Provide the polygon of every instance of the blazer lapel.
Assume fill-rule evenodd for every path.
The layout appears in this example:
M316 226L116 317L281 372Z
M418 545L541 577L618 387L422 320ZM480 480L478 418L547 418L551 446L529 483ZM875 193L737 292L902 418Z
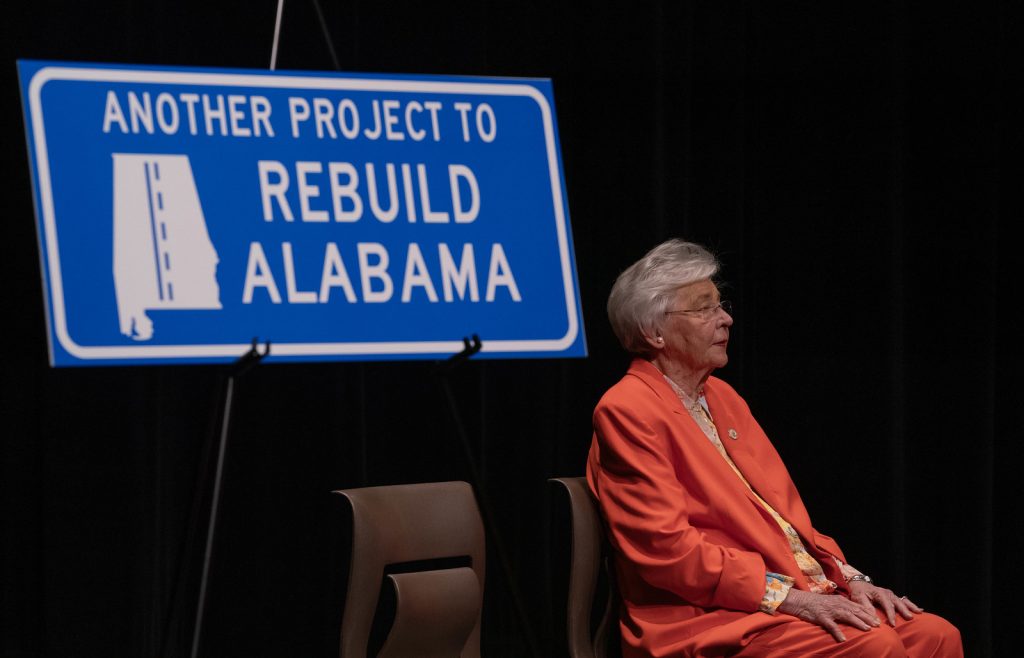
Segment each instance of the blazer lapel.
M737 467L747 480L752 488L787 521L793 526L805 541L812 540L813 536L806 511L802 509L793 509L781 492L774 486L773 481L760 462L755 448L747 434L754 431L754 427L738 429L737 420L724 409L715 409L713 396L707 400L724 446ZM731 439L730 430L737 431L737 439ZM751 497L760 507L760 502L752 496Z
M749 484L749 488L737 479L736 483L750 503L762 514L768 514L751 489L755 491L792 525L807 542L813 538L806 511L790 509L785 503L785 499L772 484L772 480L761 465L748 437L743 436L755 430L744 426L723 407L716 404L715 393L712 386L705 388L705 395L713 418L726 451ZM685 435L694 440L705 454L709 463L720 472L722 478L737 478L735 474L700 428L657 368L644 359L635 358L630 366L629 373L635 375L647 384L671 413L678 416ZM730 430L737 431L737 439L731 438Z
M729 481L737 476L690 414L663 375L654 365L638 357L631 365L629 372L640 378L648 385L664 404L666 409L681 417L679 421L684 429L684 434L694 441L705 454L707 462L717 469L724 480ZM712 415L727 451L741 472L755 490L764 497L760 490L767 488L767 479L757 461L745 450L737 451L733 445L734 441L728 438L728 429L736 426L731 418L726 417L729 425L721 425L713 408ZM737 477L736 482L749 502L760 510L764 509L757 497ZM764 498L774 506L773 500L779 497L771 490L772 499ZM737 460L737 453L742 454L742 462ZM755 476L752 480L748 472Z

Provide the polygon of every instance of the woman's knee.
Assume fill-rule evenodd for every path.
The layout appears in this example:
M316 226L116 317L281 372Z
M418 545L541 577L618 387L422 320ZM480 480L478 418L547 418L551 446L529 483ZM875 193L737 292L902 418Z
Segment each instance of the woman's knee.
M883 625L860 634L856 641L856 655L886 658L905 658L907 654L902 639L893 628Z
M961 638L959 630L952 624L940 616L928 613L916 614L913 619L900 626L899 631L911 658L955 658L963 655Z
M953 640L959 643L961 639L959 630L951 623L944 618L930 613L923 613L917 616L918 620L927 633L933 636Z

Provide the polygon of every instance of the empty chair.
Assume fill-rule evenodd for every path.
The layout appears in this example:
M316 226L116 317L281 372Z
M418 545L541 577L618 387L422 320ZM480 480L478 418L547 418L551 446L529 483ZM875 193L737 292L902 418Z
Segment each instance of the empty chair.
M571 517L571 534L572 540L566 617L569 654L572 658L610 658L621 655L617 615L617 599L614 587L614 574L608 558L607 544L597 505L583 477L552 478L551 481L565 490Z
M485 542L483 525L471 487L466 482L444 482L337 490L350 503L353 520L352 552L341 632L341 658L365 658L374 618L383 584L395 588L395 619L378 655L382 658L413 656L421 658L478 658L480 654L480 629L485 567ZM468 557L468 565L399 573L387 573L389 566Z

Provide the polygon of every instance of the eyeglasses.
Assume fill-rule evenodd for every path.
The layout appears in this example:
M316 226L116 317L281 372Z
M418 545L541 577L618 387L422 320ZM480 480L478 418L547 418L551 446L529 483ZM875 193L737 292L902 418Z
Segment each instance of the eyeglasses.
M727 300L722 300L719 304L706 306L698 309L674 310L665 312L665 315L680 314L691 315L698 318L703 321L708 321L712 319L720 309L730 316L733 314L733 306L731 302Z

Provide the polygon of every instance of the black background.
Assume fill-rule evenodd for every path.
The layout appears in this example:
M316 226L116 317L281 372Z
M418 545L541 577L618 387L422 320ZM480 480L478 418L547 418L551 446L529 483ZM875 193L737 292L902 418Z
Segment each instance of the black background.
M278 68L287 69L552 77L590 356L581 360L469 362L453 381L529 626L523 630L491 544L483 645L489 656L530 656L529 634L541 655L556 654L562 613L556 592L565 568L555 552L547 477L581 474L590 438L590 411L629 363L607 326L603 304L616 274L661 240L677 235L706 244L720 255L736 313L730 364L719 373L742 393L783 455L819 530L836 537L854 565L960 626L969 656L1017 655L1010 610L1019 607L1021 433L1012 415L1020 408L1016 225L1021 215L1018 177L1008 171L1020 140L1020 12L1017 3L737 3L360 2L289 0L284 11ZM186 655L199 545L186 540L204 447L215 435L224 366L49 369L32 202L15 65L17 58L256 68L269 67L276 2L35 0L4 5L3 74L2 383L2 656L153 656ZM331 489L470 477L430 363L263 365L239 381L205 629L203 656L332 656L337 652L346 546L343 509Z

